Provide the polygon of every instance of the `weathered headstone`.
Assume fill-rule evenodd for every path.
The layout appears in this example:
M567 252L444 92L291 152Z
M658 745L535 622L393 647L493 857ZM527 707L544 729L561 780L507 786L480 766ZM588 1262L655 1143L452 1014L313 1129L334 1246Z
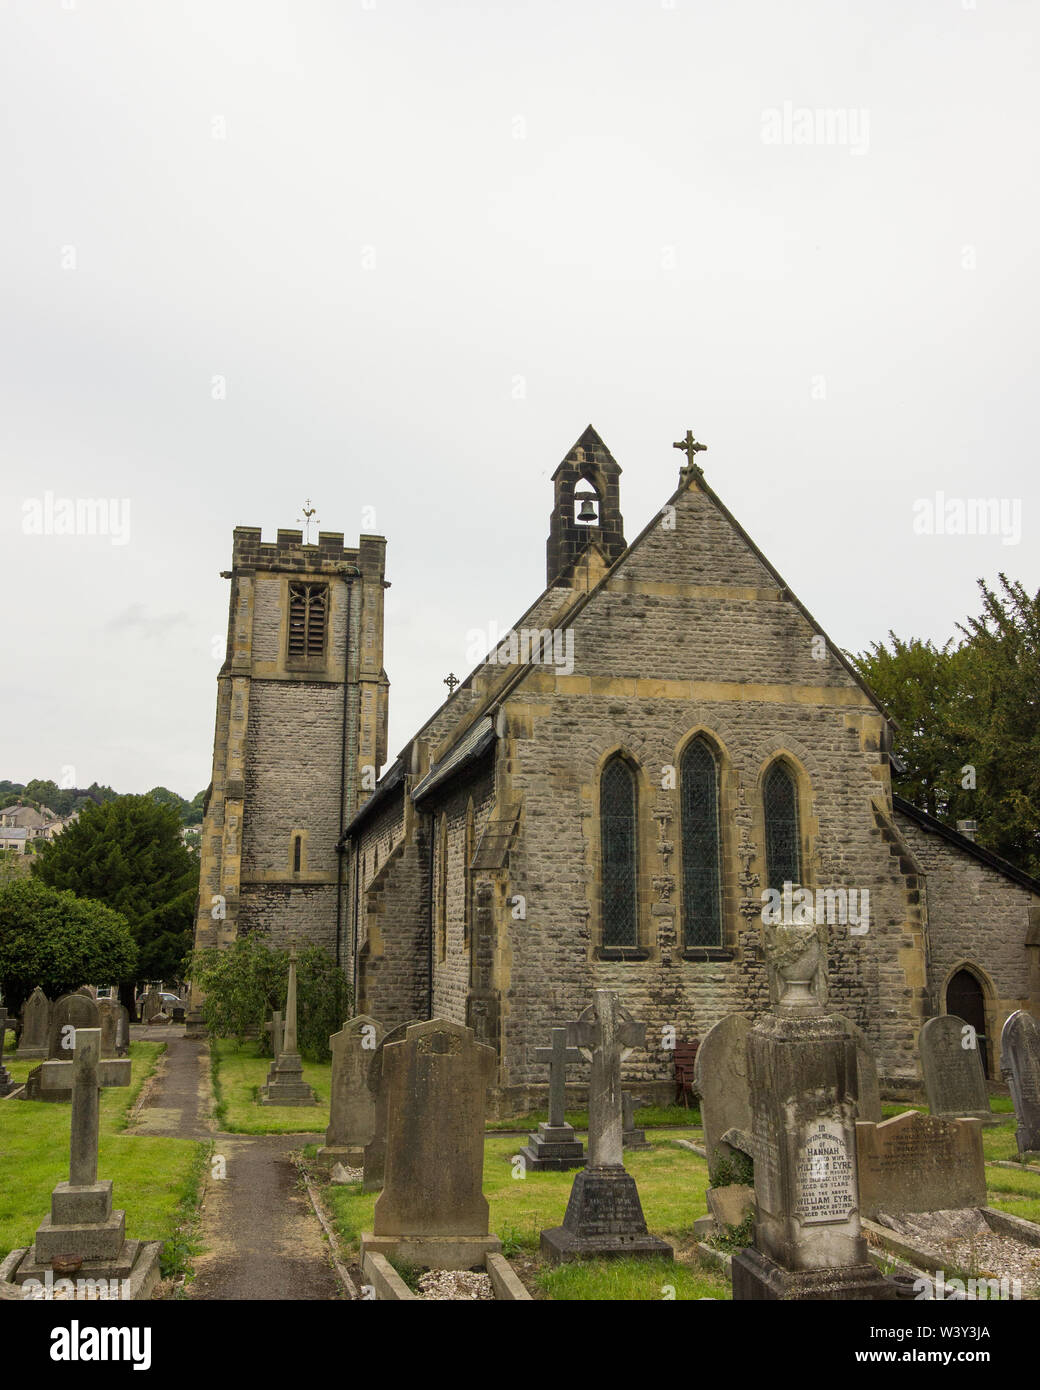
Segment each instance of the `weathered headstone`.
M32 1248L14 1252L4 1261L2 1277L22 1286L30 1279L45 1283L56 1257L80 1257L82 1264L77 1277L99 1280L131 1281L131 1285L119 1285L119 1296L148 1297L158 1278L159 1241L147 1244L125 1238L125 1212L112 1209L112 1180L98 1180L99 1094L99 1069L103 1064L111 1077L115 1068L121 1069L121 1085L130 1085L131 1062L101 1062L101 1029L84 1027L76 1028L73 1060L43 1064L68 1067L72 1074L69 1178L53 1188L50 1212L38 1227Z
M22 1017L22 1028L16 1055L20 1059L41 1059L47 1057L50 1028L51 1003L38 985L23 1006Z
M373 1136L375 1120L375 1100L367 1085L368 1068L385 1030L380 1023L366 1014L345 1022L342 1030L330 1037L332 1063L330 1097L330 1120L324 1145L318 1152L318 1158L354 1167L363 1161L365 1147Z
M534 1048L534 1061L549 1064L549 1122L540 1122L537 1131L529 1136L529 1143L520 1151L528 1170L564 1171L585 1165L584 1146L576 1137L574 1128L565 1121L565 1069L567 1064L584 1060L579 1049L567 1047L567 1027L551 1028L552 1046Z
M908 1212L925 1212L986 1205L986 1185L981 1122L973 1118L950 1119L908 1111L880 1123L858 1122L856 1126L859 1195L862 1216L874 1218L880 1211L895 1215Z
M1040 1150L1040 1023L1030 1014L1020 1010L1011 1014L1005 1023L1001 1037L1001 1067L1010 1089L1017 1121L1016 1138L1018 1149L1023 1153Z
M71 1059L75 1046L75 1033L79 1028L100 1029L100 1017L97 1002L78 991L63 996L57 1000L52 1009L47 1055L50 1059L65 1060Z
M99 1024L101 1031L101 1055L104 1059L118 1056L117 1036L121 1005L115 1000L104 999L98 1001Z
M845 1017L836 1015L856 1044L857 1072L857 1091L856 1120L880 1124L882 1117L879 1079L875 1060L866 1036L858 1026Z
M929 1108L932 1114L950 1117L976 1117L986 1125L998 1124L1000 1119L992 1114L981 1058L974 1029L961 1018L948 1014L928 1019L919 1032L919 1046L923 1076Z
M0 1007L0 1097L4 1097L17 1087L11 1076L4 1063L4 1049L8 1020L6 1007Z
M385 1049L388 1045L402 1040L413 1023L408 1022L388 1031L378 1043L368 1068L366 1084L373 1099L373 1133L364 1150L363 1167L363 1192L382 1191L385 1169L387 1126L387 1095L383 1077L383 1064Z
M118 1007L115 1044L117 1057L123 1058L129 1055L130 1043L130 1018L128 1008L120 1003Z
M751 1106L747 1067L747 1040L752 1024L751 1015L734 1013L724 1017L707 1032L699 1047L695 1064L695 1085L699 1095L705 1147L711 1178L716 1181L720 1164L731 1164L740 1155L750 1159Z
M162 1012L163 1003L160 992L154 989L149 989L141 1000L140 1010L142 1023L149 1026L155 1017Z
M541 1253L553 1263L588 1256L674 1256L671 1245L648 1232L635 1181L623 1168L621 1061L633 1047L645 1047L645 1025L636 1022L620 1004L617 994L607 990L595 990L593 1004L582 1013L578 1020L568 1024L568 1043L590 1054L591 1066L589 1090L589 1152L587 1165L575 1178L562 1226L540 1232Z
M476 1042L472 1030L439 1018L410 1026L403 1040L384 1046L382 1072L387 1100L387 1141L384 1185L375 1205L372 1232L361 1235L362 1260L372 1252L434 1269L467 1269L484 1264L487 1254L500 1251L502 1242L489 1233L489 1209L482 1187L486 1093L497 1066L495 1049Z
M720 1233L725 1234L728 1228L741 1226L747 1218L755 1209L755 1199L753 1187L743 1184L731 1184L718 1187L709 1187L705 1193L713 1228Z
M284 1036L282 1042L282 1049L275 1057L269 1070L267 1081L261 1088L259 1103L265 1105L308 1106L318 1104L311 1086L303 1081L302 1060L297 1049L296 1006L296 949L293 945L290 954Z
M747 1052L752 1115L756 1212L754 1244L735 1255L731 1263L734 1300L889 1299L896 1292L869 1260L860 1222L855 1147L856 1047L842 1021L826 1014L827 929L812 922L804 925L763 926L763 946L770 979L771 1009L756 1020L749 1033Z
M636 1106L643 1103L642 1098L634 1096L627 1092L622 1095L622 1140L624 1148L639 1149L649 1149L653 1147L646 1139L644 1130L635 1127L634 1113Z

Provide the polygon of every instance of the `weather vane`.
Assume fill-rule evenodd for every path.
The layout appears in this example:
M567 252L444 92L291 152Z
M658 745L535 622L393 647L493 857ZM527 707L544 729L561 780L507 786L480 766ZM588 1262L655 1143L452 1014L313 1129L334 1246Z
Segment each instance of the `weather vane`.
M303 516L296 519L303 524L305 528L305 544L310 544L310 528L312 524L312 520L316 515L316 508L311 506L311 499L307 497L303 510ZM320 518L313 524L320 525Z
M447 678L445 678L443 683L449 687L449 694L453 695L455 689L461 682L459 678L458 679L452 671Z
M695 462L696 453L707 450L707 446L695 440L692 431L688 429L683 440L675 442L672 447L679 449L686 453L687 463L681 468L681 474L684 478L691 473L702 476L704 471Z

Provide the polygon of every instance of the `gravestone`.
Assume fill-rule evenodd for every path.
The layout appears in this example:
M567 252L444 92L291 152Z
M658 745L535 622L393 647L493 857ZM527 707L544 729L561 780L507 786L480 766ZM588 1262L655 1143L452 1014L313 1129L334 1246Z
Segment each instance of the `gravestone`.
M366 1192L382 1190L385 1171L387 1124L387 1097L383 1079L383 1060L386 1046L404 1039L412 1021L398 1026L385 1034L378 1044L368 1068L366 1083L373 1100L373 1128L372 1137L364 1149L362 1190Z
M653 1147L646 1139L644 1130L635 1128L634 1113L636 1106L644 1104L642 1098L633 1096L629 1093L623 1093L622 1100L622 1142L624 1148L639 1149L649 1149Z
M1019 1152L1024 1153L1040 1150L1040 1023L1030 1014L1020 1010L1010 1015L1006 1021L1001 1036L1001 1068L1010 1088L1017 1122L1016 1139Z
M140 1008L141 1020L144 1025L149 1025L156 1016L162 1012L162 1001L160 992L154 989L149 989L142 999Z
M856 1120L879 1124L882 1118L879 1080L876 1064L866 1036L858 1026L845 1017L836 1015L856 1044L857 1072L857 1093Z
M120 1003L118 1007L115 1044L117 1057L123 1058L129 1055L130 1043L130 1018L128 1008Z
M5 1097L17 1087L11 1076L4 1063L4 1047L6 1036L8 1019L6 1007L0 1007L0 1097Z
M345 1022L342 1030L331 1037L332 1064L329 1125L326 1132L325 1144L318 1152L319 1159L355 1167L363 1161L365 1147L374 1135L375 1100L367 1085L367 1073L375 1051L385 1031L380 1023L365 1014Z
M386 1093L387 1129L384 1186L375 1203L372 1232L361 1237L362 1265L370 1252L433 1269L467 1269L484 1264L488 1254L501 1251L501 1241L489 1233L489 1207L482 1190L486 1093L498 1063L494 1048L475 1042L473 1030L440 1018L409 1026L403 1040L383 1046L382 1079Z
M843 1021L826 1013L827 928L812 921L804 925L764 925L762 936L770 987L771 1009L756 1020L748 1036L747 1054L752 1116L756 1216L753 1245L732 1257L732 1280L734 1301L890 1299L896 1292L869 1260L860 1222L856 1162L856 1046Z
M42 1059L48 1056L48 1043L50 1032L51 1003L40 987L36 987L22 1009L22 1028L16 1055L19 1059Z
M48 1041L48 1058L62 1060L70 1059L75 1048L74 1033L79 1028L100 1028L100 1018L97 1002L77 991L63 996L56 1001L52 1008Z
M589 1149L587 1166L575 1177L562 1226L540 1232L540 1246L542 1255L554 1263L584 1257L653 1256L674 1257L669 1243L648 1233L635 1181L624 1169L621 1062L633 1047L645 1047L645 1025L636 1022L620 1004L617 994L607 990L595 990L594 1001L574 1022L568 1023L568 1043L590 1054L591 1066L589 1090Z
M296 1010L296 949L294 945L290 951L289 971L284 1032L281 1051L276 1055L270 1067L266 1083L261 1087L259 1101L260 1105L308 1106L318 1104L311 1086L303 1081L302 1062L297 1049Z
M730 1164L737 1158L751 1159L751 1111L747 1064L747 1041L753 1020L749 1014L734 1013L724 1017L709 1030L699 1047L695 1064L695 1083L699 1096L705 1148L712 1181L718 1180L720 1164Z
M101 1057L106 1058L118 1057L117 1035L121 1007L117 1001L105 999L98 1001L99 1022L101 1031Z
M573 1127L565 1121L565 1069L567 1064L584 1060L579 1049L567 1047L567 1030L565 1026L551 1028L551 1046L534 1048L534 1061L548 1064L550 1069L548 1123L540 1122L537 1131L529 1135L529 1143L520 1151L527 1169L534 1170L565 1171L585 1164L584 1146L576 1137Z
M859 1195L862 1216L874 1219L880 1211L892 1214L938 1211L986 1205L986 1185L981 1122L974 1118L950 1119L908 1111L880 1123L858 1122L856 1126Z
M110 1077L120 1068L121 1085L130 1085L131 1062L101 1061L101 1029L76 1027L73 1059L65 1062L51 1061L43 1065L70 1068L72 1093L69 1178L53 1188L50 1213L40 1223L31 1249L14 1251L4 1261L0 1276L22 1286L30 1279L45 1283L56 1257L78 1257L83 1261L76 1277L94 1280L131 1281L120 1285L120 1297L148 1297L158 1278L160 1242L145 1243L125 1237L125 1212L112 1209L112 1180L98 1180L99 1096L99 1070L104 1064Z
M999 1124L999 1117L992 1115L980 1054L973 1028L959 1017L948 1014L928 1019L920 1030L919 1043L922 1070L929 1108L932 1114L950 1117L977 1117L986 1125Z

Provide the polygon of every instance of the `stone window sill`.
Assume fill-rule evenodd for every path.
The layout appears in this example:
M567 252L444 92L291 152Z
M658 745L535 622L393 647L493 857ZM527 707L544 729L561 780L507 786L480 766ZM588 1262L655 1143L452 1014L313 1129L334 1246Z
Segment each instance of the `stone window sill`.
M732 961L735 957L735 953L732 949L713 947L685 948L682 953L682 959L689 961Z
M596 952L596 957L601 960L616 961L644 961L649 959L651 954L649 949L641 947L600 947Z

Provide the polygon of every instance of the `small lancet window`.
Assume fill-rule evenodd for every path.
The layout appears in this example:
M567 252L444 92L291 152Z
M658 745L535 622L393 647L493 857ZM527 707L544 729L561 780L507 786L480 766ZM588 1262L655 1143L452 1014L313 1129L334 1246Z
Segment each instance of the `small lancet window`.
M786 881L798 887L801 883L800 839L797 802L797 788L793 775L784 762L776 762L767 771L763 785L766 850L766 864L769 889L782 891Z
M636 947L638 943L637 890L637 795L635 774L626 760L618 755L608 762L602 773L600 795L603 945L607 947Z
M293 837L293 872L298 874L301 870L302 864L302 836L298 834Z

